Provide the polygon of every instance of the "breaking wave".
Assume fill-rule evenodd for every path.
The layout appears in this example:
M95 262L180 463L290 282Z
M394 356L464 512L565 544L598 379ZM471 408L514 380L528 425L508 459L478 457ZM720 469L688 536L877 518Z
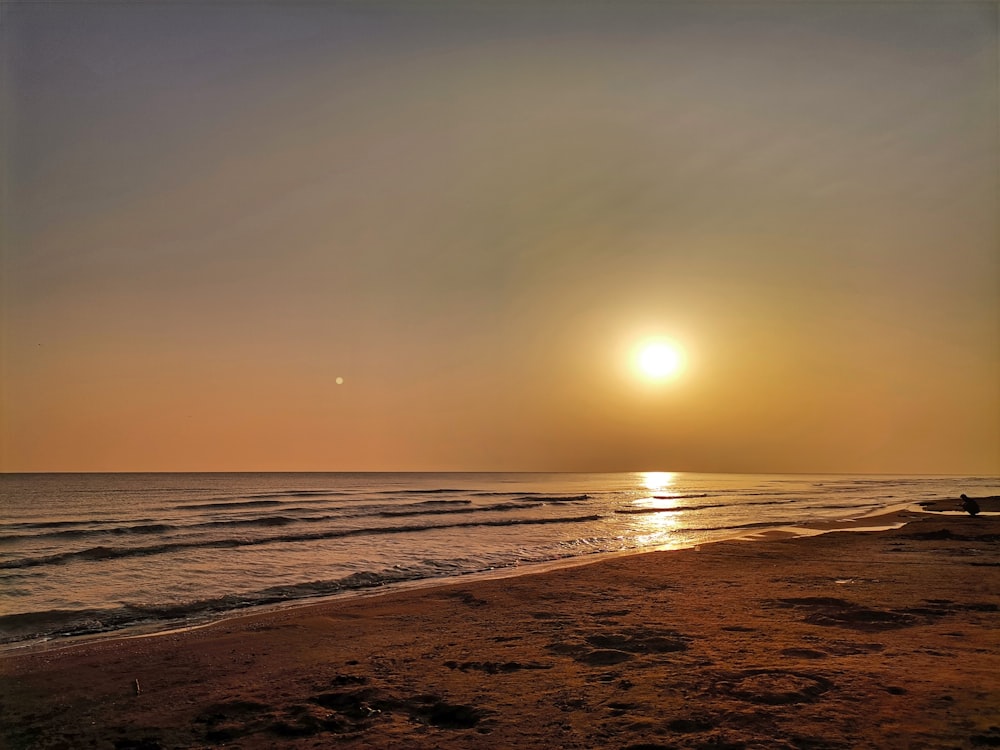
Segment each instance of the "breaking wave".
M462 528L531 525L542 525L586 522L600 520L600 514L572 517L470 521L450 524L436 524L346 529L314 533L304 533L256 538L240 538L236 537L197 541L178 541L140 547L120 547L98 546L82 550L41 556L29 557L0 563L0 569L15 569L60 564L76 560L101 560L154 555L189 549L245 547L285 542L317 541L358 536L394 534Z

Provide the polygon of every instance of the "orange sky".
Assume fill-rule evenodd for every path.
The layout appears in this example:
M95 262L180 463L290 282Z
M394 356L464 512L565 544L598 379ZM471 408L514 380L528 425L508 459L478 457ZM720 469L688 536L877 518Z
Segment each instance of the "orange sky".
M779 4L344 2L327 4L11 4L3 7L2 383L0 466L4 471L247 470L661 470L1000 474L1000 119L996 3ZM639 377L631 361L638 340L668 336L685 346L688 363L681 377L656 384Z

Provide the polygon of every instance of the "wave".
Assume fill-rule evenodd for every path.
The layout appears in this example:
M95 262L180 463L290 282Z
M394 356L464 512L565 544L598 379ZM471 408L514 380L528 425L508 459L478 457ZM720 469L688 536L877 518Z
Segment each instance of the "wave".
M663 500L668 499L672 500L677 499L686 499L705 498L710 496L706 493L702 493L698 494L656 494L651 497ZM710 506L713 507L721 507L719 506Z
M343 520L346 515L324 515L302 516L276 515L201 522L192 524L146 524L108 528L70 529L32 534L13 534L0 536L0 543L102 536L165 534L176 531L186 532L209 528L277 527L300 523L316 523ZM473 506L471 500L432 500L408 504L389 509L385 505L356 508L362 512L345 514L350 518L379 517L385 518L515 511L539 507L542 503L535 501L498 503L490 505ZM282 511L309 510L305 508L289 508Z
M528 498L547 501L574 501L590 499L591 495L583 494L567 496L555 495L549 495L540 492L524 491L486 491L466 490L447 488L437 489L413 489L390 491L386 491L382 494L454 494L461 493L473 497L512 497L524 499Z
M540 507L543 503L535 501L536 502L516 502L502 503L486 506L466 506L458 508L441 508L408 510L404 509L397 509L382 511L371 514L380 517L406 517L424 515L437 515L460 514L484 512L499 512L528 509Z
M439 576L454 567L445 562L427 561L425 566L356 572L341 578L275 586L244 594L235 594L174 604L154 605L126 604L116 608L71 610L60 609L4 615L0 616L0 643L11 643L39 637L61 637L100 634L143 623L179 621L252 607L293 601Z
M14 522L14 523L0 524L0 529L5 530L64 528L75 526L83 526L108 525L127 522L124 519L80 519L82 520ZM134 523L157 523L155 519L142 518L144 519L128 519Z
M301 490L303 489L294 489L265 493L255 493L242 496L249 498L269 498L290 496L295 497L324 496L341 496L347 494L346 492L341 490L319 489Z
M479 497L500 496L530 496L544 494L539 492L523 491L478 491L476 492L469 492L470 495Z
M638 508L618 509L614 511L617 514L639 515L642 514L668 513L687 511L695 511L713 508L726 507L722 505L703 505L701 506L679 506L671 508Z
M469 492L466 490L451 488L437 488L433 489L415 489L393 490L387 490L382 493L384 494L451 494Z
M270 492L226 495L202 498L200 502L174 505L173 509L181 510L222 508L231 507L246 507L255 504L280 504L282 501L275 498L297 498L301 502L303 498L312 498L341 497L352 493L344 491L323 489L319 490L300 490L296 489Z
M161 534L180 528L170 524L143 524L134 526L97 529L64 529L60 531L46 532L35 534L13 534L0 536L0 544L9 542L30 540L51 539L61 539L100 535L119 535L134 534L138 535Z
M728 493L724 492L712 492L711 495L720 494L728 494L735 497L774 496L785 496L797 493L790 491L778 491L774 490L762 492L744 491L736 490Z
M83 609L77 610L59 609L42 611L10 614L0 616L0 630L14 629L26 626L36 626L42 623L56 624L89 616L97 616L108 611L99 609Z
M201 500L225 501L232 500L292 497L329 496L341 496L351 494L344 490L320 489L289 489L285 490L276 490L272 491L221 495L206 497Z
M224 521L213 521L179 527L185 531L209 528L229 528L286 526L294 523L307 522L317 522L330 520L335 517L328 516L308 517L298 517L279 515Z
M639 514L665 512L688 512L720 508L731 508L738 509L751 506L785 505L794 503L798 500L792 499L790 500L775 500L744 502L716 503L712 504L690 505L671 507L643 507L620 509L613 511L619 514ZM689 496L653 496L654 499L666 500L680 499L684 497L696 498L701 497L714 497L711 495L693 495ZM857 506L853 504L842 506L807 506L809 510L815 508L838 507L852 508Z
M335 516L303 517L277 516L265 516L255 518L208 522L184 525L164 524L148 524L109 528L85 529L66 529L61 531L32 534L17 534L0 536L0 544L11 542L36 541L50 539L66 539L83 537L166 534L173 531L195 531L199 529L223 527L261 527L282 526L299 522L315 522L333 520Z
M278 500L247 500L243 501L229 502L230 501L220 502L189 504L176 505L173 509L180 510L222 509L233 508L263 507L283 504L283 502Z
M600 515L552 518L487 520L462 522L448 524L436 524L345 529L325 532L291 534L258 538L229 538L209 540L168 542L141 547L120 547L98 546L87 549L42 556L30 557L0 563L0 569L14 569L61 564L76 560L93 561L155 555L188 549L227 548L243 547L285 542L315 541L360 536L418 532L460 528L510 526L521 525L541 525L586 522L600 520Z
M366 506L359 508L347 508L347 514L306 516L266 516L253 518L218 521L211 521L179 527L184 530L214 527L273 526L294 523L312 523L345 520L345 518L408 517L428 515L440 515L500 512L535 508L541 506L540 502L513 502L474 506L469 500L449 500L447 501L427 501L388 508L384 505ZM301 510L292 508L281 511Z
M17 527L18 528L30 527L41 528L61 528L69 526L77 526L90 522L84 521L47 521L45 522L27 522L16 524L11 524L6 527L11 528Z

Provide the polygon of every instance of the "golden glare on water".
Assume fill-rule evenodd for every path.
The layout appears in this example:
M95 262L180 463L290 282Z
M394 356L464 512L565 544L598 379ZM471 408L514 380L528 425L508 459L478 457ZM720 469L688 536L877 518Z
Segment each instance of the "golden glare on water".
M673 472L644 472L642 476L645 488L652 492L661 491L669 487L674 483L675 475Z
M657 512L651 512L640 516L639 530L644 531L643 538L647 544L659 544L669 539L669 533L679 528L678 514L665 510Z
M673 342L661 340L646 343L639 349L636 361L639 372L648 379L661 380L676 377L684 367L684 357L683 352L679 346Z
M659 544L663 542L666 534L677 526L675 514L669 512L675 503L669 496L655 495L634 500L632 504L640 511L636 517L643 532L644 544ZM672 472L643 472L642 477L642 483L645 489L652 493L668 491L674 484L677 475Z

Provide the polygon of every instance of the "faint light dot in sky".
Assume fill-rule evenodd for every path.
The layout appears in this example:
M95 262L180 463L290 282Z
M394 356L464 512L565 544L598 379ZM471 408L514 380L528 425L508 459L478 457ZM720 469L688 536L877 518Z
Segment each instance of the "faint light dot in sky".
M339 385L343 384L344 380L342 377L337 377L335 380L336 384Z

